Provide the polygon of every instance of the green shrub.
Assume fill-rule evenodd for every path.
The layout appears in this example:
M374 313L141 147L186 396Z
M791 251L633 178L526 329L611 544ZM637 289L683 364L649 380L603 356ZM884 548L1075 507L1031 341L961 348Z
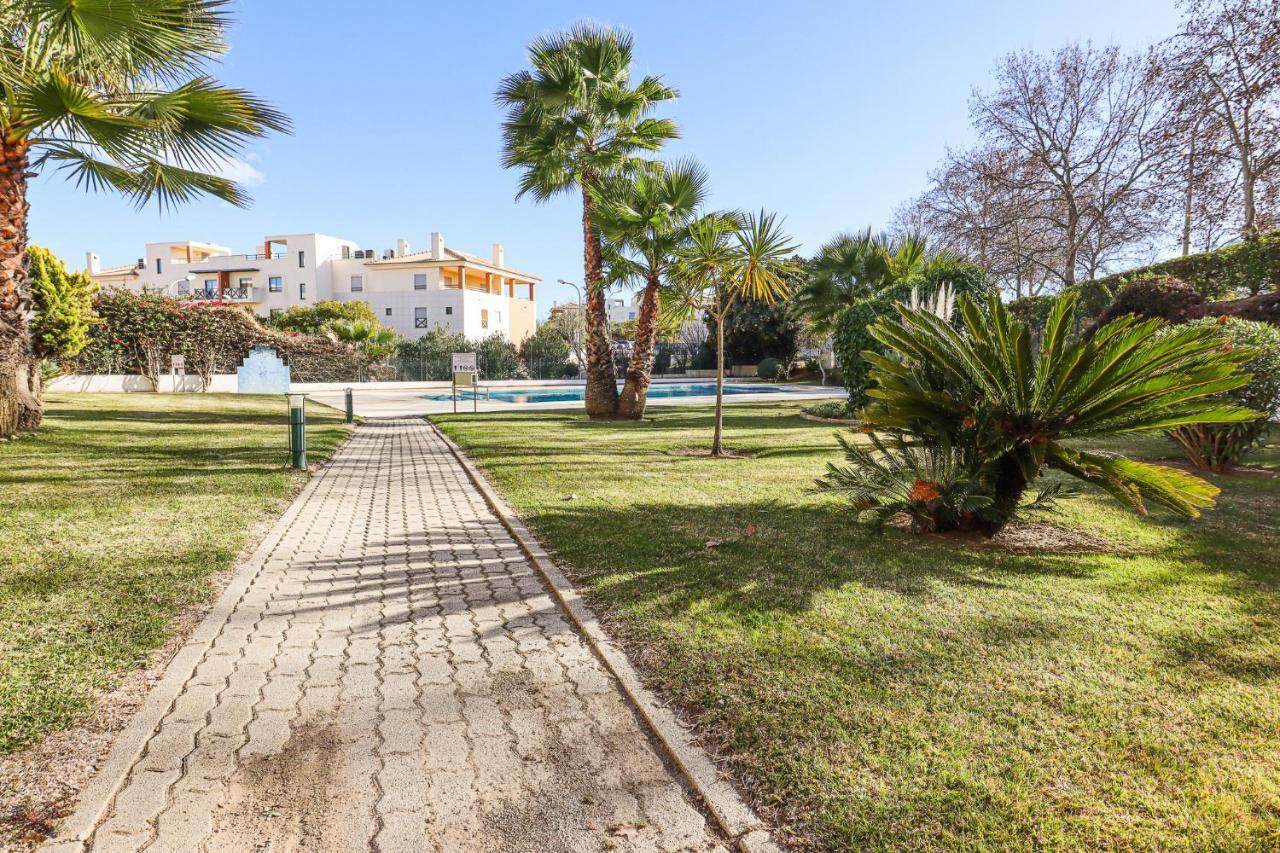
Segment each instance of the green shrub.
M553 324L544 323L521 344L521 358L530 377L541 379L556 379L563 375L564 369L569 362L570 344L561 331Z
M1186 282L1209 300L1227 299L1244 295L1256 295L1264 291L1280 289L1280 231L1272 231L1256 240L1237 243L1209 252L1175 258L1081 284L1080 288L1117 292L1134 279L1148 276L1171 276Z
M871 387L870 368L863 355L866 351L882 351L881 345L870 335L870 327L889 310L889 303L880 299L865 299L854 303L844 310L837 320L833 337L833 353L845 387L849 392L848 403L850 410L857 411L869 402L868 391Z
M853 414L849 408L847 400L824 400L802 408L802 412L813 417L837 420L843 420L851 418Z
M866 427L936 451L940 460L964 470L951 481L991 500L977 509L956 512L956 504L940 504L930 523L934 529L973 529L994 535L1022 508L1024 496L1047 469L1056 469L1101 488L1142 515L1153 502L1189 518L1213 503L1217 487L1177 469L1131 461L1114 454L1080 450L1069 440L1141 432L1155 432L1196 424L1232 424L1255 420L1257 412L1211 398L1243 386L1249 379L1239 369L1250 353L1224 348L1215 330L1198 324L1163 329L1160 321L1125 316L1098 330L1091 338L1073 338L1069 333L1079 296L1072 293L1058 299L1046 323L1039 346L1033 346L1030 324L1016 320L996 296L982 305L966 297L959 300L964 332L926 312L896 306L897 317L885 317L869 329L885 353L869 352L872 403L861 412ZM865 492L879 482L863 450L846 450L851 473L830 472L822 485L860 495L854 505L869 508ZM900 455L895 465L903 470L920 462ZM901 496L884 485L883 503L890 504ZM924 480L924 485L944 494L948 484Z
M768 381L772 381L778 379L782 373L781 364L776 358L769 357L761 361L757 367L757 377Z
M1188 324L1216 329L1228 346L1254 351L1254 356L1241 367L1252 376L1249 383L1224 394L1225 399L1263 414L1260 418L1249 422L1225 425L1188 425L1169 431L1170 438L1178 444L1192 464L1203 470L1223 471L1239 463L1244 456L1261 442L1270 427L1269 421L1280 409L1280 329L1265 323L1224 317L1219 319L1205 318Z
M36 359L60 359L75 356L90 342L89 334L93 321L92 298L98 287L85 273L68 273L62 261L49 250L33 245L26 252L29 265L28 282L32 295L32 316L29 329Z
M791 309L791 303L786 300L767 301L752 299L740 299L731 304L726 317L725 340L726 363L731 365L756 364L768 357L782 361L793 359L798 351L802 323ZM708 331L708 340L714 342L717 334L715 320L708 316L705 320Z
M380 326L374 311L367 302L359 301L322 300L310 306L293 306L263 321L264 325L279 331L318 336L342 323L370 326Z
M473 348L477 355L477 365L482 379L491 380L502 380L522 378L528 378L528 374L520 363L517 351L502 335L495 333L473 344Z
M1133 315L1142 318L1157 318L1170 323L1184 323L1199 316L1206 303L1204 296L1185 281L1166 275L1159 276L1151 275L1136 279L1126 284L1111 303L1094 321L1093 328L1098 328L1124 315Z

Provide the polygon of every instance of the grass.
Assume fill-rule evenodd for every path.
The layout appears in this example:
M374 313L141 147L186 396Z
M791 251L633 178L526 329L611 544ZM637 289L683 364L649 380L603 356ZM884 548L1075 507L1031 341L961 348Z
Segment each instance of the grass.
M252 527L276 514L303 478L287 469L287 411L281 399L233 395L49 394L45 425L39 433L0 445L0 627L0 754L22 749L50 731L71 725L89 713L98 691L113 686L123 672L140 665L168 638L171 619L185 607L211 598L211 576L229 568L247 542ZM339 412L317 405L308 409L310 460L323 460L347 433Z
M1224 490L1218 508L1192 523L1161 514L1143 521L1094 491L1066 500L1051 520L1139 549L1140 554L1013 554L891 531L879 537L856 528L837 497L812 493L812 482L837 455L832 426L802 420L795 404L737 404L726 408L728 446L755 452L752 459L713 460L671 454L710 440L710 411L702 407L655 408L652 422L591 424L572 412L502 413L436 419L481 465L575 576L658 687L700 721L754 795L800 844L826 849L1275 849L1280 842L1280 478L1215 476ZM1109 443L1148 458L1174 454L1163 437ZM1273 466L1280 452L1274 443L1255 458Z

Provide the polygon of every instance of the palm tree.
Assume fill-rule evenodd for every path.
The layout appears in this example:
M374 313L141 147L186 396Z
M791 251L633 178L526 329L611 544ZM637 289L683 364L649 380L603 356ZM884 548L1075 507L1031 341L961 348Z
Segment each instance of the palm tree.
M611 265L614 278L633 278L644 283L636 321L635 338L616 412L619 417L639 420L644 414L647 390L650 385L659 326L659 291L674 262L677 249L687 240L689 224L706 197L708 180L705 170L693 161L684 160L668 166L658 166L629 178L623 177L604 182L594 193L596 227L608 243L619 250Z
M240 206L250 201L240 186L216 173L253 138L289 127L286 117L246 91L223 86L203 73L208 63L226 50L223 33L228 21L224 0L42 0L38 2L0 1L0 436L39 426L42 412L27 323L30 295L26 280L28 180L45 168L57 168L85 189L118 191L141 206L155 199L163 208L209 194Z
M632 36L619 30L583 23L567 32L538 38L529 46L530 71L520 71L502 80L495 99L508 110L503 126L503 166L522 169L517 198L530 194L538 202L575 189L581 191L584 247L584 280L587 296L587 384L584 400L589 417L614 417L618 396L607 325L600 237L594 225L592 190L605 177L635 171L639 153L654 151L679 134L673 121L648 117L656 104L675 98L678 92L650 75L631 86Z
M399 338L394 329L383 327L379 323L347 320L340 320L330 325L330 331L337 340L352 344L372 362L379 362L391 356L395 351Z
M723 456L724 326L729 310L739 298L771 302L787 295L790 290L784 277L792 268L790 257L796 247L782 230L776 215L763 212L744 215L731 212L708 213L688 225L688 240L677 252L679 263L677 276L682 290L681 299L688 313L700 308L715 321L717 332L717 367L715 421L711 456Z
M1243 386L1250 378L1239 367L1253 356L1249 350L1225 348L1215 325L1188 324L1163 329L1160 319L1141 320L1129 314L1100 328L1091 338L1073 338L1070 330L1080 294L1071 292L1059 297L1035 345L1030 324L1016 319L995 293L983 303L964 295L959 301L964 331L929 312L896 305L897 316L882 318L870 332L890 353L865 353L874 370L873 402L864 412L864 426L957 454L967 476L980 483L990 501L981 512L950 518L937 529L966 525L993 535L1005 526L1020 508L1026 491L1050 468L1103 489L1141 515L1150 504L1160 504L1190 519L1212 503L1218 488L1183 471L1078 447L1078 441L1129 433L1158 432L1198 424L1228 425L1256 420L1258 413L1214 396ZM854 474L832 469L827 486L851 487L862 510L870 508L865 456L853 454Z
M809 274L795 295L796 310L812 323L815 335L822 337L831 334L841 313L853 304L927 271L930 264L948 259L948 255L931 253L925 238L917 233L908 233L897 239L875 234L868 228L855 234L843 233L824 244L809 265Z

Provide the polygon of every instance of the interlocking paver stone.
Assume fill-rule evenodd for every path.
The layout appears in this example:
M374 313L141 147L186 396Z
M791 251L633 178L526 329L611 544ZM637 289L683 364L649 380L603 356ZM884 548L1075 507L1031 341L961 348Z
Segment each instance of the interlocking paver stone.
M314 484L125 778L90 845L99 850L162 850L649 851L724 849L710 824L645 734L610 674L601 666L434 429L419 419L362 424Z

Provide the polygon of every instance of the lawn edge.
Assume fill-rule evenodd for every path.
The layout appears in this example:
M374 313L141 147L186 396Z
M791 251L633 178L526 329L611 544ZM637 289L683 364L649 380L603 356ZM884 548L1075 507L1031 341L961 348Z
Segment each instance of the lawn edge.
M532 532L480 469L449 435L427 416L426 421L447 446L495 514L548 585L552 594L597 656L618 682L623 693L734 845L744 853L773 853L780 850L768 828L730 782L726 780L669 707L661 703L655 693L646 687L625 653L605 632L590 607Z
M217 637L239 602L309 497L330 469L333 461L356 432L352 428L336 445L317 471L310 473L306 482L290 499L289 504L275 520L248 557L232 568L232 576L213 605L166 665L162 678L152 687L145 700L125 727L119 732L106 760L80 793L75 810L58 828L57 833L38 847L45 853L68 853L88 850L92 837L152 734L175 702L189 678Z

